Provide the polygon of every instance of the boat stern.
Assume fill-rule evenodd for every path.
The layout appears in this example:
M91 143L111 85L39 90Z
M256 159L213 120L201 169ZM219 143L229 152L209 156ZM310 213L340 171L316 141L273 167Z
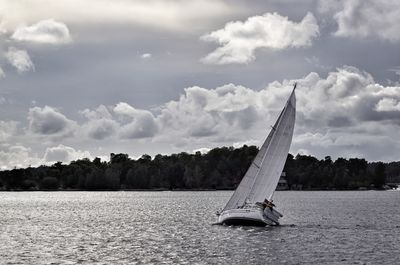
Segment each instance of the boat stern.
M279 218L283 217L283 215L279 212L273 208L266 207L263 212L263 216L271 222L272 222L273 225L279 225Z

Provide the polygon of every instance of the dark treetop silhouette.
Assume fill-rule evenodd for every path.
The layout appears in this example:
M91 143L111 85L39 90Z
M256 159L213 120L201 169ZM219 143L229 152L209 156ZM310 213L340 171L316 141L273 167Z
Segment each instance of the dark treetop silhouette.
M258 150L256 146L244 146L240 148L226 147L212 149L206 155L199 152L193 154L183 153L168 155L156 155L153 159L147 154L136 160L129 158L127 154L111 154L110 162L102 162L98 157L92 161L85 159L74 161L67 165L58 162L51 166L41 166L37 168L30 168L0 171L0 190L108 190L131 189L222 189L235 189ZM385 163L381 162L368 163L365 159L353 158L348 159L339 158L334 161L328 156L321 160L311 156L299 155L295 157L289 153L285 166L286 178L289 188L294 189L357 189L361 187L367 187L382 188L386 182L400 182L400 162Z

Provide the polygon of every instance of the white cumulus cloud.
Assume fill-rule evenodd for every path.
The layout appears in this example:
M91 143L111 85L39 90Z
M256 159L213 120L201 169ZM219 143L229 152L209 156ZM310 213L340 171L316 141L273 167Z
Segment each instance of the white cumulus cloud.
M164 131L169 131L174 134L179 134L183 137L204 137L220 135L229 135L233 132L251 128L261 113L265 113L265 103L270 101L266 99L266 94L257 92L242 86L237 86L230 84L211 90L199 87L194 87L186 88L184 94L180 96L179 101L171 101L167 103L160 108L161 112L157 119L161 125Z
M35 70L34 65L31 60L29 55L26 50L21 50L14 47L9 47L8 50L5 55L9 63L17 69L18 73L22 74L21 73L29 71L33 71Z
M255 50L263 48L278 50L310 46L313 39L319 35L319 27L313 14L309 13L298 23L291 21L286 17L282 16L277 13L267 13L261 16L254 16L249 18L244 22L239 21L227 23L224 28L210 33L201 38L206 41L216 42L221 46L201 60L205 63L215 64L248 63L255 59Z
M334 35L342 37L357 37L361 38L368 37L376 37L385 40L396 42L400 41L400 2L391 0L357 0L349 1L342 0L338 1L320 1L320 9L322 13L329 16L332 15L337 24L337 30Z
M72 161L84 158L88 158L90 159L92 158L91 154L87 151L75 150L74 148L60 144L58 146L52 147L47 148L44 155L44 161L48 163L52 163L59 162L68 163Z
M204 147L212 147L242 142L260 143L265 137L293 87L294 82L298 81L297 98L297 116L292 151L296 153L300 151L323 157L327 155L336 156L357 156L375 160L380 159L390 159L399 149L395 143L400 141L398 134L400 123L400 87L379 85L369 73L350 66L344 66L328 73L325 78L313 72L298 80L285 80L281 82L276 81L269 84L264 89L257 91L244 87L230 84L213 89L207 89L199 87L188 87L179 99L168 102L159 108L159 113L156 117L160 130L155 141L171 142L180 148L187 146L189 150Z
M15 40L32 42L41 43L57 44L60 43L67 43L71 41L70 33L68 27L63 23L56 21L52 19L46 19L48 20L43 20L36 23L30 26L19 26L12 35L11 38Z
M100 105L96 110L92 110L86 109L81 112L87 119L89 121L82 126L84 130L90 138L98 140L102 140L115 134L119 127L119 125L113 118L106 106Z
M31 149L22 145L16 144L18 145L13 145L1 150L0 151L0 158L1 164L0 169L5 170L9 169L13 169L14 167L21 168L27 167L31 165L32 166L38 166L42 163L42 159L38 158L37 154L33 153Z
M399 99L389 98L382 98L376 105L376 110L379 111L400 111L400 101Z
M309 153L321 157L326 155L350 157L355 156L375 160L384 160L393 159L394 154L400 151L396 144L400 139L397 133L400 123L400 108L396 107L400 99L400 87L383 86L377 83L371 75L354 67L345 66L331 72L324 78L315 73L311 73L298 81L300 86L297 91L298 107L296 126L296 135L294 139L292 148L295 152L299 150L305 150Z

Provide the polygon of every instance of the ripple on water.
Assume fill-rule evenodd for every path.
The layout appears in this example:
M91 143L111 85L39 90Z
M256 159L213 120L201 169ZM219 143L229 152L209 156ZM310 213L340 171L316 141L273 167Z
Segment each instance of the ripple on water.
M332 264L352 263L357 264L395 264L399 262L398 253L400 246L400 215L398 209L400 198L400 192L277 192L275 200L284 216L280 227L234 227L210 225L216 221L215 211L224 205L232 192L29 192L0 192L0 208L2 212L0 216L0 263L5 264L97 264L160 264L297 264L301 263Z

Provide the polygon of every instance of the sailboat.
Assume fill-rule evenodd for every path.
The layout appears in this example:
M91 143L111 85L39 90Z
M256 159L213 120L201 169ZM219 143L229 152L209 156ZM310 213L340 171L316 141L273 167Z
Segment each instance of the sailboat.
M279 218L284 216L275 209L272 198L285 164L292 139L295 121L296 105L296 100L295 95L296 83L283 109L258 153L245 174L239 185L221 212L217 212L219 224L234 225L254 225L258 226L273 225L279 225Z

